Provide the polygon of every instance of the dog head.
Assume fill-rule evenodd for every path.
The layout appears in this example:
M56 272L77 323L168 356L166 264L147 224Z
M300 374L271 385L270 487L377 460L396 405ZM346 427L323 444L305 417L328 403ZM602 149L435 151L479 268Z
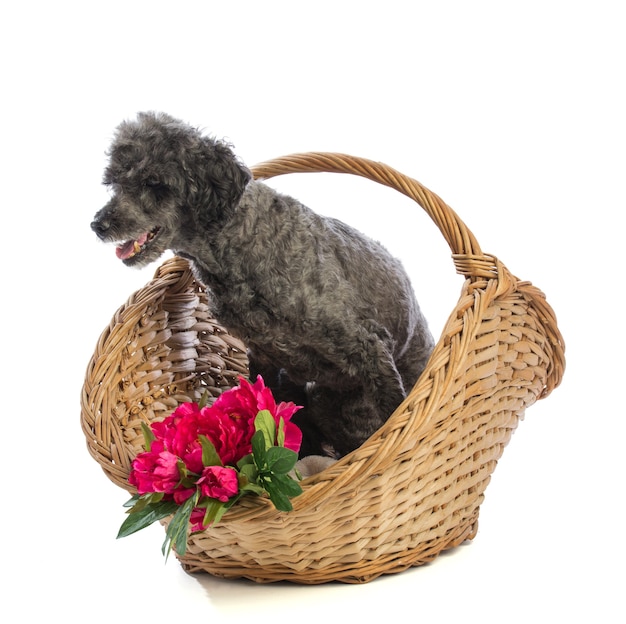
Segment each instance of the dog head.
M109 162L102 181L112 192L111 200L96 214L91 227L103 241L118 243L117 256L127 265L141 266L156 260L168 249L184 252L186 243L192 237L218 226L232 215L251 177L249 170L238 161L228 145L203 135L197 130L163 113L139 113L136 120L123 122L117 129L108 154Z

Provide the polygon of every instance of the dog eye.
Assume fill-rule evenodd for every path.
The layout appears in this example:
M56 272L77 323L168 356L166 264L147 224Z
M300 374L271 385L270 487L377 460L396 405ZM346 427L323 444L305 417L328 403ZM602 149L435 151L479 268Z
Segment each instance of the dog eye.
M116 182L110 181L103 182L107 192L111 195L117 193L121 190L119 186Z
M158 199L164 199L168 194L169 189L168 189L167 185L161 182L155 178L147 178L143 183L145 189L149 189L150 192Z

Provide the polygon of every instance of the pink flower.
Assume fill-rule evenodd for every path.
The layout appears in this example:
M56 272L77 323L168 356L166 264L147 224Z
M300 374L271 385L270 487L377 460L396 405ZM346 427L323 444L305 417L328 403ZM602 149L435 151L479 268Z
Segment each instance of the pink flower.
M213 444L224 465L234 465L243 457L251 452L251 439L254 434L254 420L250 421L244 418L237 418L220 410L214 406L203 408L203 414L207 417L203 422L199 432L207 437Z
M193 533L201 531L205 529L203 522L206 511L206 509L199 507L195 507L192 512L190 518L191 532Z
M228 499L237 494L239 488L237 474L234 469L217 466L209 466L204 469L201 477L197 482L201 492L202 496L213 498L223 502L229 501Z
M183 461L189 471L198 474L202 471L202 450L198 436L202 417L201 411L197 403L183 403L169 416L161 422L152 423L151 428L157 439L163 442L167 449Z
M214 446L223 464L233 465L243 457L251 452L251 439L254 432L254 416L244 418L224 412L214 406L201 408L195 403L183 403L162 422L153 424L152 429L157 439L162 440L168 449L182 460L190 472L199 475L204 467L202 463L202 449L199 436L205 435Z
M181 505L196 492L196 487L180 487L173 492L173 499L176 504Z
M297 452L299 451L302 439L302 432L296 425L290 422L292 415L302 407L294 404L282 402L277 405L270 389L266 387L261 376L258 376L254 384L240 377L240 386L223 393L215 402L212 408L229 415L231 419L244 420L249 422L250 440L254 432L254 420L259 411L268 410L274 418L277 428L281 417L285 423L285 447Z
M153 492L163 492L167 494L173 494L180 480L180 476L177 464L178 460L177 456L166 450L162 441L156 440L152 442L151 450L138 455L132 462L132 470L129 476L129 482L136 487L140 495Z
M233 466L241 459L252 452L251 440L255 432L254 420L261 410L270 411L278 428L281 418L284 422L285 446L298 453L302 439L302 432L289 420L300 407L290 403L276 403L270 389L265 386L263 379L259 376L253 385L242 378L239 386L223 393L212 406L200 408L197 403L183 403L169 416L161 422L153 423L151 427L154 437L149 450L139 454L133 461L129 481L141 495L154 492L163 492L166 500L172 500L181 505L199 489L202 496L213 498L225 502L238 492L237 472L227 466ZM202 459L203 451L200 436L205 436L213 444L221 462L222 466L204 466ZM179 469L180 461L184 464L185 470Z

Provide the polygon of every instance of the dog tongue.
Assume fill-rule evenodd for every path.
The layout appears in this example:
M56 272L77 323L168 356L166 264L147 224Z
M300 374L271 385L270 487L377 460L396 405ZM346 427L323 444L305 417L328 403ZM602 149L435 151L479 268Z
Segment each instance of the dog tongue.
M131 256L134 252L134 246L135 240L131 240L121 245L116 248L116 254L119 259L125 259Z
M136 240L130 240L120 245L116 249L116 254L119 259L126 259L136 254L135 247L136 244L141 247L146 241L149 233L144 233Z

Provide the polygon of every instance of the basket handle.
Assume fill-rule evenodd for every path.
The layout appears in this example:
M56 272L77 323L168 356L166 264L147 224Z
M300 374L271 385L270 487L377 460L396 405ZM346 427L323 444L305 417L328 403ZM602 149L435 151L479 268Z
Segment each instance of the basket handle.
M338 153L310 152L283 156L256 165L251 169L255 178L261 180L284 174L317 172L354 174L390 187L412 199L422 207L438 227L450 247L457 271L467 278L492 278L498 275L498 263L494 257L483 254L475 237L458 215L439 197L417 181L384 164L367 159Z

